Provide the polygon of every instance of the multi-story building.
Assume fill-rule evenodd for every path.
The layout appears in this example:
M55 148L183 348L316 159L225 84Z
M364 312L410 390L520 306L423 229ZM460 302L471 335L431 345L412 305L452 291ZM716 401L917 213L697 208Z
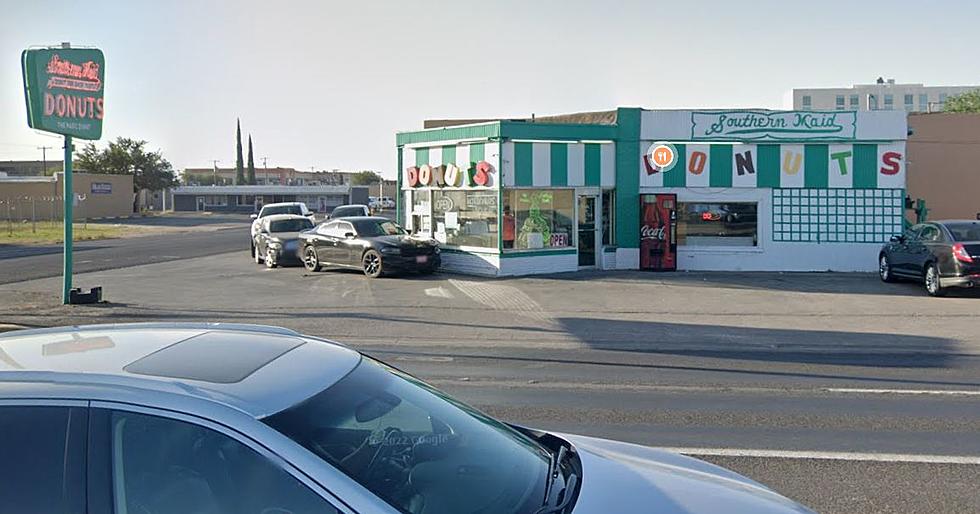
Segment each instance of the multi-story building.
M980 89L980 86L926 86L922 84L897 84L894 79L878 78L874 84L857 84L847 88L806 88L793 90L793 110L809 111L852 110L896 110L910 112L942 112L947 98L974 90Z

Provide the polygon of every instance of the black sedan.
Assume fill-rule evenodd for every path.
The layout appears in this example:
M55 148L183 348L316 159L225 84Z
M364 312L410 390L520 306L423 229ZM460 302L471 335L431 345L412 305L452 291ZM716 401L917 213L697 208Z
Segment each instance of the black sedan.
M281 215L274 215L261 218L257 234L253 237L253 256L257 264L264 261L267 267L272 268L287 262L300 262L301 257L299 236L302 231L312 229L314 225L310 219L300 215L285 214Z
M304 266L310 271L319 271L324 265L360 269L371 278L398 271L416 271L424 273L433 273L441 264L440 248L435 241L418 239L411 236L400 226L387 218L361 216L343 218L324 222L315 229L299 235Z
M891 238L890 242L883 246L879 255L879 275L884 282L891 282L904 278L923 281L927 292L930 296L942 296L949 287L967 287L980 286L980 221L939 221L915 225L902 234Z

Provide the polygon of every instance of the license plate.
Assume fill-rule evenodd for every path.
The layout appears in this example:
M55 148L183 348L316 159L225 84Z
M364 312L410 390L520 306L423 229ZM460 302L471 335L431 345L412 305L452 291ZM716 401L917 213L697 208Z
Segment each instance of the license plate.
M416 262L421 264L422 263L426 263L428 259L428 256L423 255L421 256L416 256Z

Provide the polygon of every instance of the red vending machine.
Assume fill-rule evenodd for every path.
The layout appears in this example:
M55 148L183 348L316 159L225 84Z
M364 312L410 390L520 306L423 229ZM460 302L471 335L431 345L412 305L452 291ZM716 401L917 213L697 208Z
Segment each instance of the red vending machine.
M641 228L640 239L640 269L658 271L676 271L676 194L656 194L654 195L640 195L640 224Z

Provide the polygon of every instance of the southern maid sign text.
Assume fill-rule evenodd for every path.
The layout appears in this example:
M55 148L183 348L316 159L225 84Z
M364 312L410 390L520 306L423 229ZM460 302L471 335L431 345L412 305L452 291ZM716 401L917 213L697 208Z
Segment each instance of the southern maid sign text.
M853 140L856 134L856 112L850 111L816 112L808 111L788 111L778 112L756 111L694 111L692 115L692 140Z

